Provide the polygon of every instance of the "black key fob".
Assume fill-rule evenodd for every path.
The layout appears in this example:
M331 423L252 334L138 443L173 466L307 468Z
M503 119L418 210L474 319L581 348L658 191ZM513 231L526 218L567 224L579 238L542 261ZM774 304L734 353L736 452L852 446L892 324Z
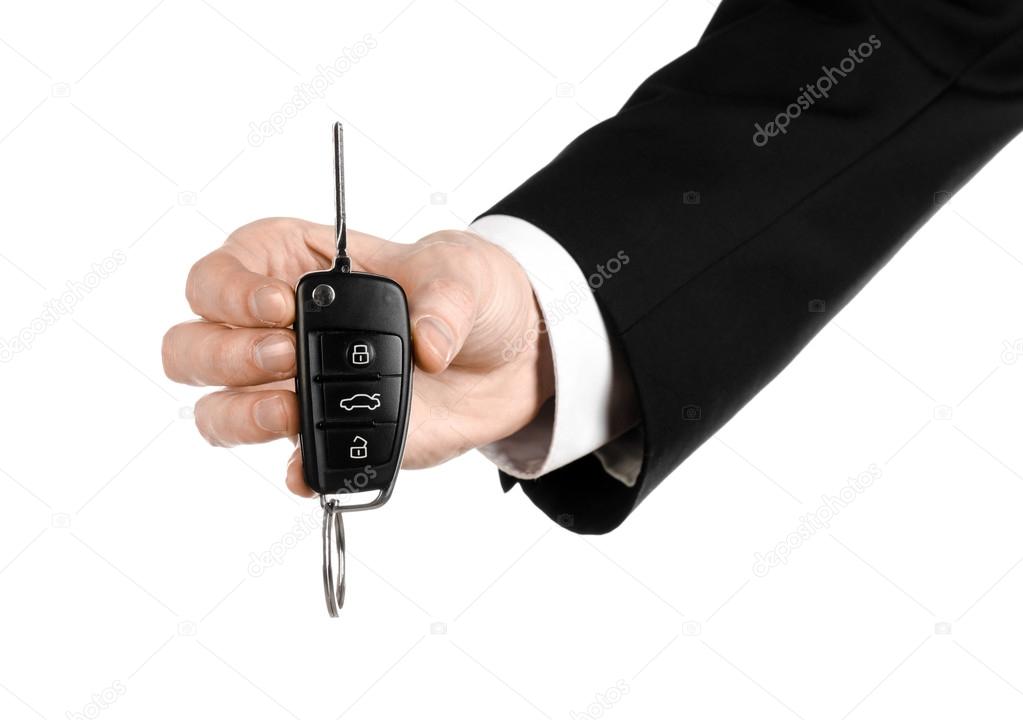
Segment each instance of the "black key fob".
M300 446L306 484L319 494L324 511L323 546L324 556L323 575L328 612L335 617L343 604L345 589L345 545L342 512L380 507L390 497L403 455L412 390L411 334L407 299L400 285L385 277L351 271L351 261L347 255L342 127L334 124L337 253L332 269L305 274L296 286L296 316L294 326L297 348L296 388L300 413Z
M378 492L377 498L367 499L367 507L380 505L389 497L398 472L404 446L411 391L411 350L408 308L404 292L396 282L382 276L335 270L305 274L296 289L297 391L301 417L300 440L306 483L320 495ZM345 504L347 511L360 505Z

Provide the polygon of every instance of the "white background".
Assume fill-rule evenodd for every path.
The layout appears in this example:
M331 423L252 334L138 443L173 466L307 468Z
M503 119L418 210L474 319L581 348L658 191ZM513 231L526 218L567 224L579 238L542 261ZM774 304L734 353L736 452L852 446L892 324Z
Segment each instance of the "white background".
M0 339L30 335L31 347L0 363L0 718L174 718L609 717L808 718L1019 717L1023 711L1023 530L1023 443L1019 442L1023 357L1023 217L1018 203L1023 144L1011 145L947 206L785 372L610 536L586 539L555 527L517 491L503 496L494 469L475 453L432 471L405 472L385 509L349 516L350 594L342 619L327 619L320 588L319 505L289 496L282 483L289 443L231 450L206 448L187 414L200 392L163 379L158 348L166 327L190 316L182 294L187 268L240 224L270 214L332 220L330 122L345 119L351 226L408 243L434 229L464 226L592 123L613 113L642 78L693 45L714 10L699 0L631 3L431 1L303 3L167 0L157 3L4 3L0 9ZM881 477L763 578L753 573L754 553L767 553L854 476L875 465ZM250 144L250 125L270 119L306 82L369 36L375 47L263 144ZM49 304L119 249L125 261L56 320L30 330ZM252 560L273 550L280 560L264 568Z

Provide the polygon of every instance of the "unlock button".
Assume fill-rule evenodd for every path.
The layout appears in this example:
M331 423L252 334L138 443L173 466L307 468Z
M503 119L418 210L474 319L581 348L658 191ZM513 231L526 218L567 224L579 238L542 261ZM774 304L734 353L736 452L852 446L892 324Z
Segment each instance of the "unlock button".
M327 429L327 457L328 467L336 469L385 464L390 459L395 429L395 424L380 424L372 427L345 429Z

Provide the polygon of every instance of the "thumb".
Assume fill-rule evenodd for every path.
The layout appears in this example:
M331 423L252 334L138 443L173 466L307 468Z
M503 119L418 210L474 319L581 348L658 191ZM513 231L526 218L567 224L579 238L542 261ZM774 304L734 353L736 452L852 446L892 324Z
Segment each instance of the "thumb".
M461 257L467 249L447 243L437 243L426 252L414 252L404 268L409 299L415 358L420 368L430 373L438 373L446 369L461 350L474 326L478 312L478 284L471 270L474 264Z
M413 331L413 346L417 363L424 371L438 373L446 369L461 350L471 331L475 320L477 303L473 287L467 280L451 275L440 275L416 284L412 291L410 302L410 312Z

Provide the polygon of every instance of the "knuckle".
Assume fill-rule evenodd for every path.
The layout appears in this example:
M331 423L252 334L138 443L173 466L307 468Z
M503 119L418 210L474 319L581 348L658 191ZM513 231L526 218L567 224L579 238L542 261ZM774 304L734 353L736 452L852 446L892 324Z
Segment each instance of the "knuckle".
M284 237L288 238L293 244L300 247L310 245L311 235L312 237L313 224L309 221L297 219L277 219L280 224L279 229Z
M277 218L259 218L236 228L229 234L224 245L232 245L244 243L254 235L263 233L273 228Z
M456 230L440 230L427 235L418 241L418 244L429 246L433 246L442 245L456 248L460 247L465 248L471 247L474 243L474 237L469 233Z
M294 232L302 227L304 221L292 218L276 217L264 218L262 221L263 229L277 234Z
M294 243L303 241L312 223L305 220L286 217L268 217L255 220L235 230L229 236L226 244L236 246L247 246L258 245L264 237L274 238L274 242L278 242L283 239L286 243Z
M198 358L197 380L210 379L221 379L231 374L234 357L230 344L219 332L210 335L199 343L197 354Z
M222 317L233 318L240 318L244 316L238 314L238 298L239 286L234 283L223 283L217 285L215 289L215 300L216 306L219 310L218 314Z

